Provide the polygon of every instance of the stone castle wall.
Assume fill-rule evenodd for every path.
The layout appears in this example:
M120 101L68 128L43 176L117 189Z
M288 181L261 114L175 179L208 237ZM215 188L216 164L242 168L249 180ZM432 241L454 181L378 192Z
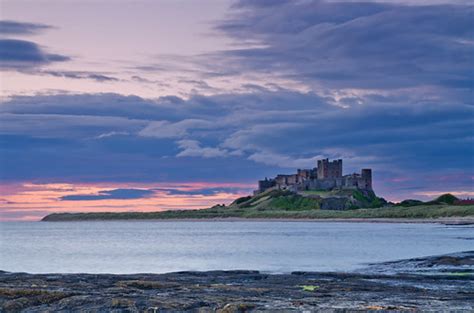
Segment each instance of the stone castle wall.
M258 189L254 193L259 193L269 189L281 189L294 191L315 190L350 189L372 190L372 173L371 169L362 169L361 173L356 173L342 176L342 160L337 160L330 162L328 159L318 160L318 167L313 169L298 169L296 174L286 175L279 174L273 179L266 179L258 182Z

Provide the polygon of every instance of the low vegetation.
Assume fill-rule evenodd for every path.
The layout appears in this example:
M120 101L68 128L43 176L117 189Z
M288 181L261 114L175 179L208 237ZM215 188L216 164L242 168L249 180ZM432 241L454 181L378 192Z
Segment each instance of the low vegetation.
M344 218L426 218L457 217L474 216L474 205L459 206L447 205L424 205L415 207L390 207L374 209L360 209L340 211L326 210L275 210L237 209L229 207L223 207L198 210L187 210L141 213L137 212L121 213L56 213L46 216L42 221L69 221L92 220L118 220L141 219L185 219L189 218L196 219L227 218L310 218L321 219Z
M0 312L19 312L26 308L34 306L45 305L55 302L72 295L71 293L67 293L58 291L53 291L37 289L11 288L5 288L1 287L0 290L0 299L2 299L1 307Z
M420 201L407 200L397 204L387 204L384 200L373 195L365 195L357 191L351 194L345 194L346 198L352 196L357 203L364 203L368 206L363 208L340 210L320 210L321 199L320 195L301 195L286 191L274 190L251 197L245 197L237 199L229 206L218 205L207 209L197 210L180 210L157 212L95 213L59 213L51 214L43 218L43 221L72 221L95 220L118 220L141 219L189 219L238 218L290 218L301 219L305 218L314 219L361 218L426 218L457 217L474 216L474 205L454 205L458 201L450 196L444 195L432 201L424 203ZM342 194L337 195L333 193L325 196L332 197L338 196L343 198ZM383 207L373 207L378 204L383 204Z

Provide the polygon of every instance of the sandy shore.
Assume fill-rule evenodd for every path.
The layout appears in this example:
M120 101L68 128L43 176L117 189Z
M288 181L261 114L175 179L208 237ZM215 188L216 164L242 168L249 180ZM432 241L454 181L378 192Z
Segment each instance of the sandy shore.
M161 219L122 219L84 220L62 221L45 221L48 222L92 222L115 221L140 222L154 221L161 222L304 222L327 223L329 222L334 223L426 223L450 225L474 225L474 217L452 217L429 219L418 219L396 218L327 218L323 219L305 218L244 218L230 217L228 218L185 218L175 219L171 218Z

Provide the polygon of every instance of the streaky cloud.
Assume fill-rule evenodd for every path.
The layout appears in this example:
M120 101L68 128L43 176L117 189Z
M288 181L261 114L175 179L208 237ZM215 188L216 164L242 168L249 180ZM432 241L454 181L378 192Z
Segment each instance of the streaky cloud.
M92 195L70 195L62 196L59 200L66 201L88 201L95 200L118 199L138 199L147 197L153 194L153 190L139 189L115 189L111 190L100 191L98 194Z
M0 107L0 149L1 179L7 181L41 179L48 181L66 180L71 181L230 181L247 182L299 167L310 167L318 157L345 158L348 172L363 165L374 169L376 184L383 183L390 192L424 184L432 190L443 188L463 188L472 183L468 169L472 167L473 144L472 139L473 105L458 100L440 104L437 99L420 99L414 94L356 95L337 99L347 106L335 105L336 99L319 96L313 93L300 93L281 90L276 92L263 91L246 94L230 94L211 96L196 96L186 99L167 97L153 100L109 94L30 96L16 97L4 101ZM466 177L447 180L437 178L464 173Z
M96 72L74 71L42 70L40 71L31 72L31 74L43 75L47 75L57 77L61 77L73 79L88 79L93 80L99 82L115 82L120 80L115 77L101 73Z
M217 30L238 42L252 41L258 43L257 47L245 47L223 51L212 56L213 62L207 62L217 71L228 72L230 76L233 71L269 73L291 79L313 87L333 89L349 88L386 90L418 86L434 85L438 88L465 88L474 84L473 75L474 67L472 39L474 35L473 5L464 4L453 5L443 4L439 5L391 3L361 2L333 2L317 0L282 2L277 9L265 5L273 6L271 2L238 1L236 5L239 9L232 12L229 17L216 25Z
M236 193L247 192L248 188L225 187L216 187L214 188L202 188L190 190L170 188L165 188L153 189L157 191L161 191L165 192L170 195L187 195L191 196L195 195L199 196L200 195L207 196L214 195L220 193Z
M34 23L22 22L10 20L0 20L0 35L33 35L44 31L53 28L52 26L38 23Z
M49 53L43 50L40 46L33 42L15 39L0 39L0 69L6 69L19 70L43 66L46 65L57 62L62 62L70 60L70 57L62 55Z

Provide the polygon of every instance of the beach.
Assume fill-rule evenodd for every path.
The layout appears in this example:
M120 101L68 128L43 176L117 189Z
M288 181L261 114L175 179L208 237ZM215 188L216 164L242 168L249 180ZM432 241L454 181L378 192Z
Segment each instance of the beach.
M389 223L398 224L402 223L413 224L430 224L453 225L474 225L474 217L470 216L466 217L455 217L433 218L284 218L252 218L230 217L226 217L222 218L218 217L214 218L188 218L144 219L135 219L125 220L128 222L154 222L152 221L161 222L303 222L326 223ZM115 219L105 220L77 220L66 221L69 223L78 222L88 222L117 221L124 221ZM47 222L65 222L63 221L48 221Z

